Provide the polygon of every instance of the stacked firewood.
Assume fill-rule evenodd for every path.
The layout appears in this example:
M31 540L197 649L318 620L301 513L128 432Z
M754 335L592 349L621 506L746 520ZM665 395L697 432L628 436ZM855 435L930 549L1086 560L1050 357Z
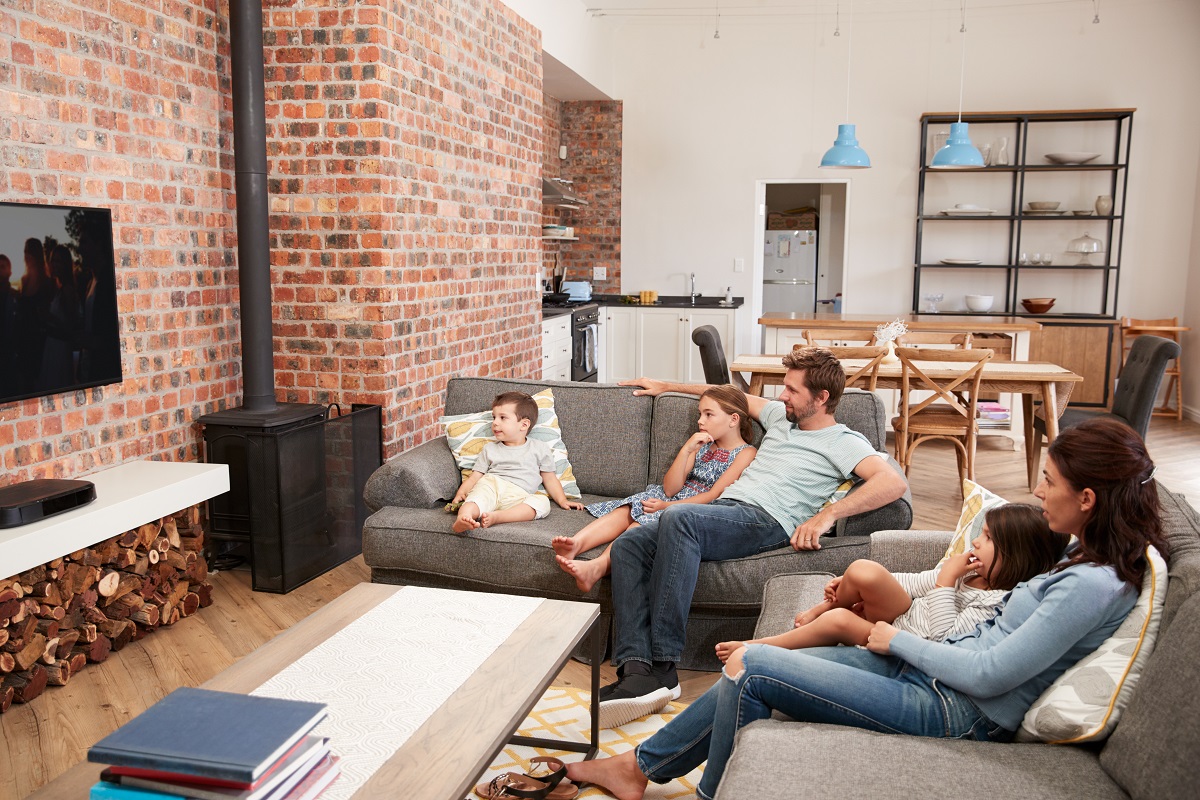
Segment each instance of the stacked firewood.
M14 702L29 702L49 685L62 685L88 663L104 661L110 653L164 625L169 625L212 603L212 587L207 581L207 565L202 553L203 533L196 506L155 522L149 523L20 574L0 580L0 713Z

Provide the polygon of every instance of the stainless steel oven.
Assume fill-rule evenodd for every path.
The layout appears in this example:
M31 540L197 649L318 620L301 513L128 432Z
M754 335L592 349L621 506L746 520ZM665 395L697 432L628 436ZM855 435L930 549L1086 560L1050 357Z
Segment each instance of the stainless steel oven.
M598 358L599 306L590 304L575 309L572 314L572 357L571 380L578 382L598 382Z

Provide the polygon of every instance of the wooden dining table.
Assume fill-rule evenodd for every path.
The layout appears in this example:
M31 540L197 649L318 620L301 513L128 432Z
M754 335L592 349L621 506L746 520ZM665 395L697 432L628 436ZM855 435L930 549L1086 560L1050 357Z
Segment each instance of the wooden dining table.
M1034 429L1034 399L1041 399L1041 415L1044 419L1047 439L1052 442L1058 435L1058 420L1066 407L1075 384L1084 381L1083 377L1053 363L1022 361L990 361L984 365L980 388L980 392L1015 393L1022 395L1021 420L1027 464L1033 456L1033 437L1039 435ZM741 354L730 365L731 371L749 374L749 394L761 396L767 385L780 385L787 370L782 363L783 355L761 354ZM940 380L952 379L974 366L966 362L923 362L920 367L932 378ZM901 364L897 362L879 364L876 388L900 389L902 384ZM849 376L867 364L866 359L844 359L841 364Z

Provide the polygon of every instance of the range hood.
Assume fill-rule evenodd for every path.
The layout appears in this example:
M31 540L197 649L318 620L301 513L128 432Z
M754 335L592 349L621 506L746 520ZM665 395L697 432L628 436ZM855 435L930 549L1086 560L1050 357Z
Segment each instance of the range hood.
M576 208L587 205L587 201L580 198L573 190L572 181L560 178L542 179L543 196L543 203L572 208Z

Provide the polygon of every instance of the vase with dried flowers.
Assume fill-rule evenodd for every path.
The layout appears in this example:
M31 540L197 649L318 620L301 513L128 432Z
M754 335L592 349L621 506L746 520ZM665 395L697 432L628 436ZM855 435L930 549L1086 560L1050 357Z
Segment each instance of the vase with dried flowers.
M891 322L879 325L875 331L875 345L887 345L888 351L880 363L897 363L899 359L895 352L895 342L909 332L908 326L898 318Z

